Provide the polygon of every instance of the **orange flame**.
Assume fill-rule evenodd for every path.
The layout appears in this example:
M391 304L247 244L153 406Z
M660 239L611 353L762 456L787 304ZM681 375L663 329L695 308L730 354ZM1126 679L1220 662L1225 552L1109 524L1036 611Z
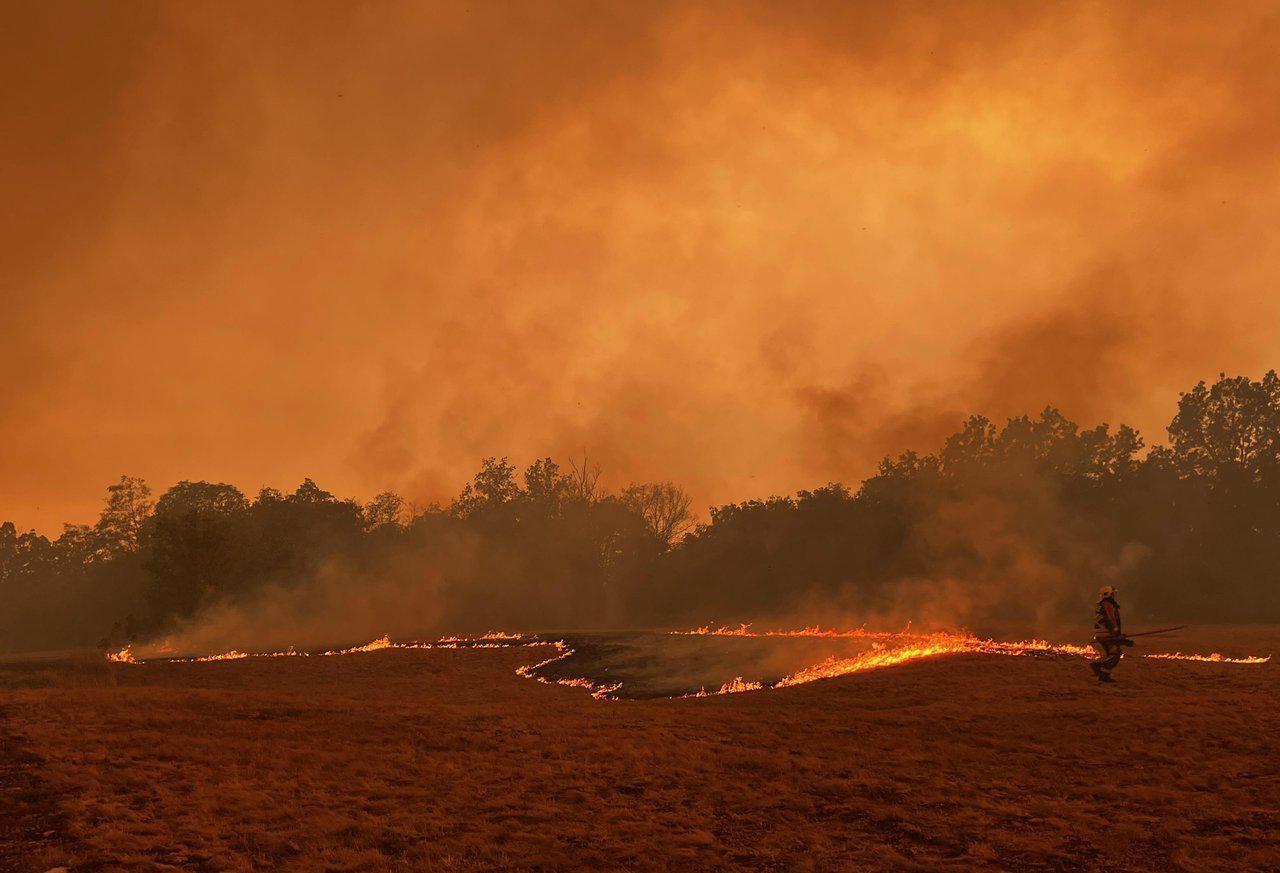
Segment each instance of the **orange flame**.
M383 636L365 644L345 649L335 650L330 650L323 653L326 656L371 652L394 647L404 647L400 644L392 644L387 635Z
M490 631L478 637L472 638L457 636L449 636L441 637L437 642L444 643L466 643L480 641L512 641L521 639L524 635L518 632L494 631Z
M207 662L229 660L237 660L250 657L250 653L241 652L237 650L231 650L227 652L197 657L191 660L195 662Z
M794 630L753 631L747 623L733 628L704 626L690 631L672 632L681 635L756 637L779 636L784 637L865 638L872 640L872 648L849 658L834 656L790 675L769 686L756 682L744 682L739 678L726 684L717 692L700 691L687 697L702 697L765 688L782 688L937 656L969 653L1012 656L1037 655L1090 657L1096 654L1092 647L1072 644L1056 644L1043 640L1029 640L1009 642L978 638L966 632L925 634L907 630L899 633L872 632L862 628L846 631L827 629L815 626ZM1209 655L1170 654L1149 654L1144 657L1231 664L1259 664L1268 662L1271 656L1228 658L1216 653Z
M556 654L536 664L518 667L515 674L545 684L555 684L586 689L590 691L593 697L598 700L617 700L615 694L621 687L623 683L597 683L585 678L562 678L551 680L536 674L536 670L569 657L575 652L565 641L558 640L550 642L536 642L524 644L525 646L550 645L556 649Z
M231 650L226 652L201 656L193 658L187 658L167 659L172 663L202 663L218 661L237 660L251 658L307 657L309 653L296 651L292 646L286 650L274 652L248 653L237 650Z
M850 657L832 657L793 673L771 684L735 677L711 693L704 689L683 697L705 697L788 687L932 657L965 653L1012 656L1092 657L1095 653L1091 647L1071 644L1055 644L1044 640L1000 641L979 638L967 632L919 633L908 629L898 632L824 629L817 625L794 630L752 631L749 623L730 628L705 626L672 634L695 636L853 638L871 640L871 649ZM374 652L386 649L449 649L470 648L553 647L556 653L541 662L516 668L516 675L546 684L556 684L588 690L596 700L615 700L622 683L598 683L584 677L549 679L537 674L539 669L570 657L575 651L563 640L528 639L521 633L492 631L477 637L445 636L434 642L392 642L387 634L362 645L323 652L324 657ZM1204 655L1176 652L1144 654L1146 658L1229 664L1260 664L1270 662L1271 656L1226 657L1216 652ZM207 662L267 657L308 657L308 653L289 648L283 652L249 653L236 650L188 659L167 659L175 663ZM137 664L145 663L134 656L131 645L106 655L110 662Z
M849 658L832 657L820 663L803 669L780 680L772 687L779 688L803 684L821 679L832 678L866 670L892 666L915 660L947 654L958 654L970 652L980 652L998 654L1024 654L1023 649L988 648L983 644L991 642L957 634L936 634L935 638L923 644L911 644L889 649L878 643L872 649ZM1027 648L1025 651L1054 651L1047 645L1043 648Z
M503 631L492 631L477 637L465 637L457 636L443 637L437 643L417 642L392 642L387 634L368 643L348 648L324 651L320 656L329 656L373 652L385 649L414 649L505 648L516 644L523 638L522 634ZM300 651L291 646L284 650L272 652L246 652L234 649L224 652L189 658L176 658L168 657L161 659L173 663L197 663L254 658L311 657L311 653ZM144 662L133 655L129 646L120 651L107 654L109 660L140 664ZM165 640L155 648L159 654L171 653L173 649L170 640ZM532 642L524 645L548 645L543 642Z
M717 694L728 694L759 690L763 687L761 682L744 681L743 677L739 676L722 685Z

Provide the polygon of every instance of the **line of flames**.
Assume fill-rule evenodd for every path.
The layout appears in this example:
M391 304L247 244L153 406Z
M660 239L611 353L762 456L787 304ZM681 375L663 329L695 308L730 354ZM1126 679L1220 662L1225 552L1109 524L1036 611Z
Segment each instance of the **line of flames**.
M601 700L613 700L622 683L597 683L585 678L562 678L553 680L537 675L535 671L552 663L570 657L575 651L563 640L537 640L525 641L525 635L516 632L491 631L476 637L444 636L433 642L392 642L387 634L365 644L322 652L318 657L368 653L388 649L490 649L553 646L557 653L540 663L519 667L516 674L546 684L556 684L589 690L594 698ZM236 650L190 658L164 658L165 663L203 663L258 658L311 657L310 653L290 648L284 651L252 653ZM131 645L107 654L107 660L117 663L140 664L146 663L134 655ZM169 648L165 642L158 647L162 651Z
M554 684L587 689L596 700L617 700L616 693L622 686L621 682L600 684L585 678L561 678L552 680L537 674L538 670L551 664L569 658L575 651L564 641L558 640L548 643L556 648L556 654L536 664L519 666L516 671L517 675L545 684ZM532 643L527 645L541 645L547 643Z
M1256 656L1228 657L1216 652L1206 655L1176 652L1172 653L1156 653L1144 654L1143 657L1152 659L1177 660L1229 664L1262 664L1270 661L1272 656Z
M1096 653L1091 647L1072 644L1055 644L1044 640L1000 641L980 638L966 632L890 632L825 629L815 626L792 630L753 631L748 623L731 628L705 626L686 631L672 631L672 635L693 636L849 638L871 640L871 648L850 657L833 656L786 676L772 684L736 677L710 693L705 689L683 696L697 698L788 687L938 656L964 654L1016 656L1089 657ZM483 649L552 646L556 653L541 662L516 668L517 675L543 683L587 689L596 700L615 700L622 683L600 683L584 678L547 679L537 671L573 655L575 650L564 640L531 640L516 632L492 631L477 637L445 636L433 642L392 642L387 634L360 646L325 651L320 657L374 652L386 649ZM1206 655L1175 652L1143 654L1144 658L1224 664L1265 664L1272 656L1228 657L1216 652ZM185 659L165 659L172 663L197 663L254 658L310 657L309 653L290 648L282 652L249 653L237 650ZM131 645L106 655L110 662L133 664L145 663L134 655Z
M687 697L704 697L773 688L782 688L937 656L969 653L1012 656L1038 655L1088 657L1097 654L1093 647L1070 644L1054 644L1044 640L1005 642L979 638L967 633L920 633L907 630L895 634L862 629L840 630L812 626L799 629L755 631L749 623L733 627L705 626L686 631L673 631L675 635L696 636L839 638L870 639L873 648L850 657L834 656L789 675L770 685L737 677L712 693L703 689ZM1175 652L1144 654L1146 658L1225 664L1262 664L1270 661L1271 656L1228 657L1216 652L1206 655Z
M686 636L763 637L801 637L843 639L867 639L885 641L897 640L908 637L925 637L930 635L912 632L909 624L901 631L871 631L863 627L842 630L822 627L817 625L788 630L774 629L759 631L753 630L751 624L744 623L737 626L717 626L706 625L689 630L669 631L671 635Z
M476 637L446 636L434 642L392 642L387 634L364 644L342 649L329 650L314 656L330 656L372 652L384 649L411 649L506 648L523 639L523 634L503 631L492 631ZM291 646L284 651L264 652L246 652L234 649L219 653L187 658L164 658L147 660L161 660L167 663L199 663L256 658L313 657L312 653L298 650ZM121 649L107 653L107 661L119 663L140 664L145 662L136 656L130 644ZM173 651L166 640L156 648L160 652ZM545 643L539 642L532 645L541 645Z

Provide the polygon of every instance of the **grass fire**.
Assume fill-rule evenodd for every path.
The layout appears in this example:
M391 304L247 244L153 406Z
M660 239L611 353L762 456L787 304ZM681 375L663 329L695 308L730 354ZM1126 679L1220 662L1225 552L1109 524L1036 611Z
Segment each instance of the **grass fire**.
M1276 873L1280 861L1280 293L1280 15L1274 3L741 0L737 2L196 2L8 2L0 32L1 95L0 377L0 873L572 873L576 871L989 871L995 873Z
M587 689L596 700L662 696L695 697L782 688L936 657L965 654L1090 658L1096 651L1088 646L1039 640L1005 641L981 639L967 632L915 633L825 629L816 626L799 629L755 631L745 624L732 628L704 626L688 631L572 634L565 638L497 631L474 637L445 636L433 642L393 642L385 635L365 644L322 652L322 656L348 655L392 649L488 649L549 647L554 653L543 661L518 667L515 674L538 681ZM707 692L705 685L691 693L654 694L652 688L679 689L679 682L693 670L719 669L734 672L770 661L777 663L804 657L806 647L796 641L837 641L857 654L834 655L772 679L746 680L740 674L723 682L715 692ZM1218 653L1198 654L1147 652L1142 657L1230 665L1257 665L1270 663L1271 655L1230 657ZM281 652L248 653L235 650L187 658L163 658L170 663L201 663L252 658L309 657L310 653L291 648ZM717 644L702 652L691 652L689 645L672 645L671 637L711 638ZM142 664L129 647L105 655L110 663ZM766 640L766 646L734 650L721 640ZM592 675L564 675L575 670ZM157 651L171 648L163 642Z
M1181 652L1154 652L1130 665L1119 691L1088 682L1088 648L1074 643L995 640L966 633L806 629L531 634L507 632L398 641L387 637L328 649L164 655L160 645L89 660L72 654L4 659L0 668L8 729L6 755L23 748L30 778L19 784L22 816L8 821L3 847L15 869L468 869L661 868L674 858L694 868L809 866L828 869L1179 869L1269 869L1280 854L1273 811L1277 686L1271 658L1246 654L1280 644L1276 625L1187 628L1170 638ZM1129 764L1103 785L1093 772L1101 744ZM1097 807L1118 792L1128 799L1100 821ZM1228 643L1227 654L1180 654ZM1227 836L1206 841L1209 827Z

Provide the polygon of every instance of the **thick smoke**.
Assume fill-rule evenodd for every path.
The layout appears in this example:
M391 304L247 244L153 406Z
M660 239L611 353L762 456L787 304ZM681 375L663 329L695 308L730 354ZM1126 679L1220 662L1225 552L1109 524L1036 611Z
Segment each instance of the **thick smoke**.
M708 6L566 3L515 9L500 6L110 5L42 3L8 9L0 59L9 132L0 161L6 191L0 363L12 376L0 388L0 507L21 526L45 529L92 514L95 484L131 470L158 484L202 476L252 487L315 476L342 494L397 489L421 504L455 493L479 456L592 453L620 483L664 477L686 484L699 507L833 478L856 482L886 451L929 446L974 409L999 417L1054 402L1080 421L1125 419L1151 433L1167 420L1169 397L1207 372L1262 372L1275 352L1276 203L1280 109L1276 13L1266 4L1061 5L774 3Z

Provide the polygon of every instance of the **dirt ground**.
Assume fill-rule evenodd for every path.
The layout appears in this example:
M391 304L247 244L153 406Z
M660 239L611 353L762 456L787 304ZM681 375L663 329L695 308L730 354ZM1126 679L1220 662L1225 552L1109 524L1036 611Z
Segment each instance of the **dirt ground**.
M704 699L597 702L580 689L539 684L514 675L516 666L546 657L539 649L378 652L325 658L109 666L92 659L0 662L0 870L462 870L1279 870L1280 866L1280 670L1276 664L1237 666L1127 659L1113 687L1098 686L1082 661L969 655L931 660L788 689ZM1280 627L1208 629L1176 641L1184 649L1280 652Z

